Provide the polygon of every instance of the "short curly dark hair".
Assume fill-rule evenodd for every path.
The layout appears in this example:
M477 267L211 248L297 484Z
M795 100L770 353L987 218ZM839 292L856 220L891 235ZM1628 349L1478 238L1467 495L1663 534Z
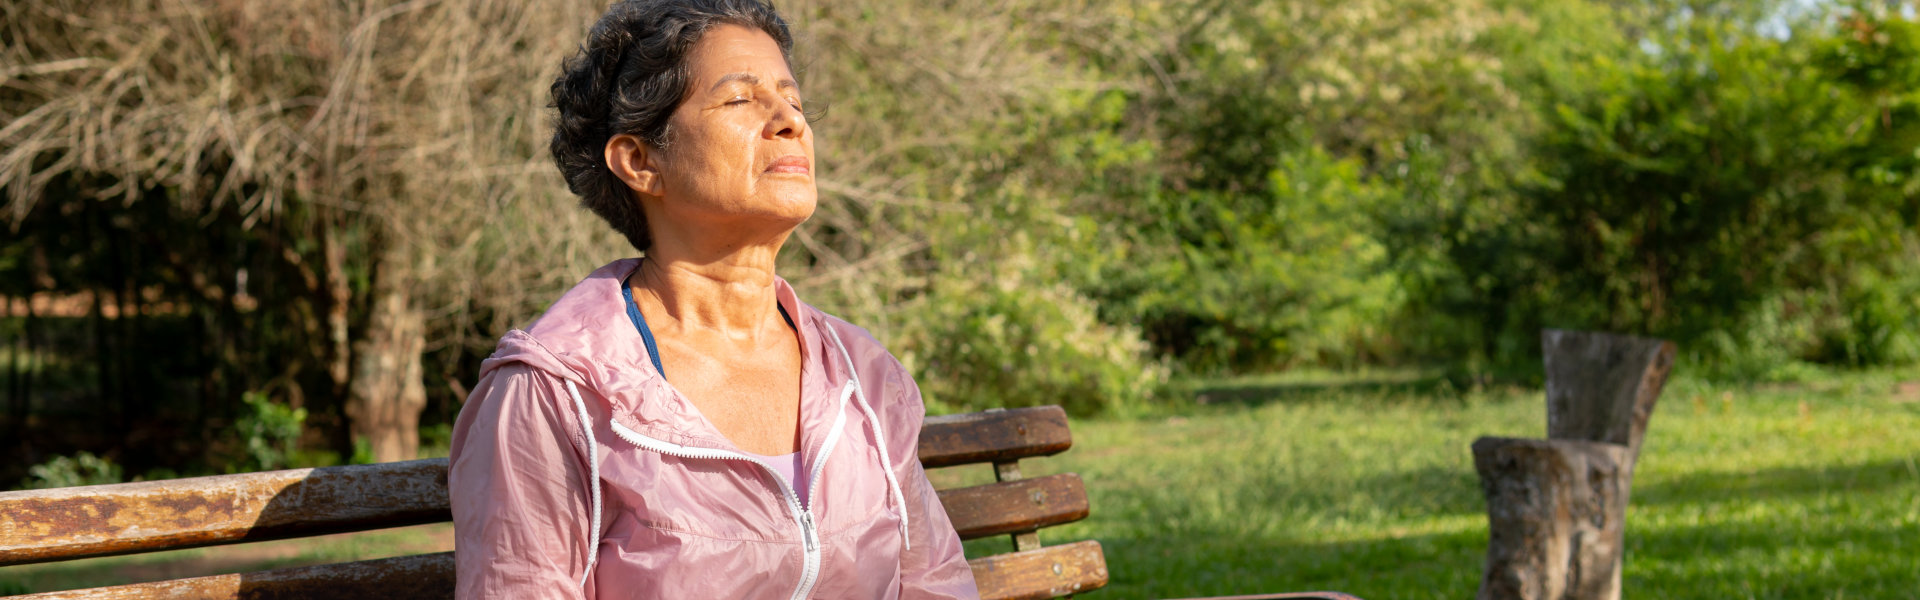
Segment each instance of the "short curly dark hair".
M632 134L656 148L666 148L671 141L670 117L687 95L689 85L686 58L695 44L712 27L730 24L763 31L775 40L790 65L793 40L786 21L772 6L758 0L625 0L612 5L591 29L580 49L566 61L551 88L551 106L557 113L550 151L571 192L581 198L581 203L623 234L635 248L645 252L652 244L646 217L631 190L605 165L604 148L615 134Z

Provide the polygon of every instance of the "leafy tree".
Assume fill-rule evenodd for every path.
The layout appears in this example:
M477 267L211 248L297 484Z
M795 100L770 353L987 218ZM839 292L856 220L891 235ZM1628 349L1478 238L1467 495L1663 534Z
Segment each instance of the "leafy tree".
M1618 330L1685 335L1723 326L1758 299L1792 282L1793 275L1824 267L1809 245L1843 221L1850 208L1845 154L1864 140L1853 125L1860 112L1813 63L1806 43L1771 39L1713 24L1699 24L1645 62L1598 62L1577 67L1586 89L1551 96L1554 125L1538 144L1548 179L1526 190L1528 214L1556 233L1556 248L1540 274L1542 298L1592 298L1585 302L1561 302L1543 317Z

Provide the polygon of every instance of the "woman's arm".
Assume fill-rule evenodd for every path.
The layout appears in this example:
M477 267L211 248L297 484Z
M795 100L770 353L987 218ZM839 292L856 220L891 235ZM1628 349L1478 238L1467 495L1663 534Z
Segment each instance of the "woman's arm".
M919 433L924 420L925 408L917 386L905 369L896 363L897 385L888 386L905 395L890 405L901 416L887 419L899 425L890 429L888 439L909 518L910 548L903 553L900 560L901 600L938 599L977 599L979 595L960 540L923 469L917 453Z
M499 598L584 598L581 578L587 566L590 512L584 436L569 407L573 404L560 379L522 364L511 364L489 371L476 385L455 423L450 455L449 488L456 537L457 599Z

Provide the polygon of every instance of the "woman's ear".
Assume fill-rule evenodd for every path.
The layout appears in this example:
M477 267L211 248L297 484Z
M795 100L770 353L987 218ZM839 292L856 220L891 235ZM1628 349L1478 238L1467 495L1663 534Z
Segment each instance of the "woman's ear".
M615 135L608 141L604 151L604 159L611 171L631 189L641 194L658 197L663 195L663 183L659 167L657 150L635 136L623 133Z

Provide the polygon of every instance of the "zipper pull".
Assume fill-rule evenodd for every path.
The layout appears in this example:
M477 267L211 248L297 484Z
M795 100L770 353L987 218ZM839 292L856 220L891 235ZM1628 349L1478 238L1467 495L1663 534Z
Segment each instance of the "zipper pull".
M803 538L807 551L816 551L819 549L817 539L816 526L812 515L810 511L803 511L801 515L801 523L803 531Z

